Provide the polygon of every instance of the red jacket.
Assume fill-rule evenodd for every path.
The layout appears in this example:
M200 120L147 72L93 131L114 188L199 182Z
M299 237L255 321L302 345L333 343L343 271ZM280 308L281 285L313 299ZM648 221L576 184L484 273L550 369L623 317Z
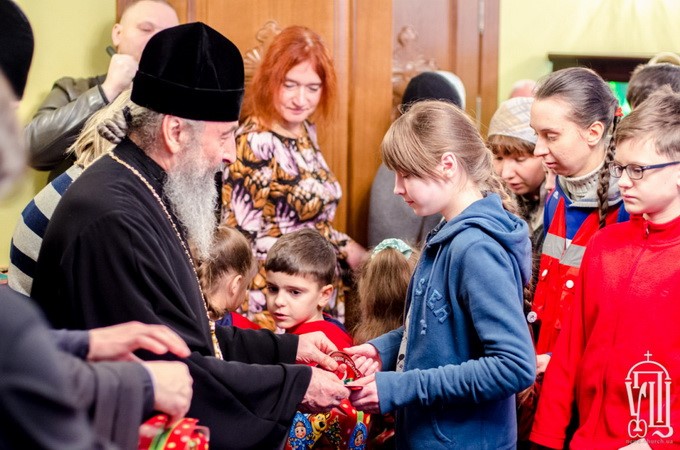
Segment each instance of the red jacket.
M532 441L551 448L562 448L574 404L578 411L578 427L571 442L571 449L618 449L644 436L653 449L680 446L680 290L680 218L660 226L635 216L631 221L608 226L596 234L588 245L580 272L580 281L569 318L559 338L547 371L531 436Z
M553 195L549 203L557 203L555 207L548 208L548 213L552 212L551 220L546 220L547 233L543 244L536 288L532 303L532 310L526 318L531 323L536 322L540 327L536 347L537 354L552 352L563 325L564 320L569 314L574 295L578 287L580 265L586 248L593 235L599 230L599 214L597 208L584 213L583 208L571 208L570 201L558 187L555 192L562 197ZM619 210L622 206L611 207L607 214L606 221L608 225L616 222L619 217Z

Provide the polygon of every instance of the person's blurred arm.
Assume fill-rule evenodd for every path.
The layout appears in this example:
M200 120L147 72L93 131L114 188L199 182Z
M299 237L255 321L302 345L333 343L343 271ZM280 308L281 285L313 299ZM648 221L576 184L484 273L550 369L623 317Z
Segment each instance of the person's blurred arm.
M62 78L55 83L52 89L40 106L37 112L25 130L25 137L29 152L29 165L38 170L52 170L66 159L66 150L76 139L85 122L92 114L106 105L108 101L100 85L101 81L96 78L84 79Z
M169 352L181 357L189 356L190 351L186 344L176 333L166 326L143 324L139 322L129 322L121 324L89 330L50 330L51 335L58 348L81 359L91 361L138 361L132 352L142 349L161 355Z
M75 403L68 374L68 361L73 358L60 352L54 344L46 325L28 299L21 297L6 286L0 286L0 303L2 310L0 317L0 341L4 343L0 348L0 399L0 448L94 449L94 437L87 418L86 411Z
M348 265L354 270L358 268L362 264L365 259L367 255L367 250L362 246L355 241L351 239L347 243L342 249L345 252Z

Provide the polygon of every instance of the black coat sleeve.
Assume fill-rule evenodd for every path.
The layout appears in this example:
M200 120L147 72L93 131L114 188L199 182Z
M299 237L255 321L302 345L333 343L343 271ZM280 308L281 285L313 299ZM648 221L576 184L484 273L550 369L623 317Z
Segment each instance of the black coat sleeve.
M0 414L0 448L65 449L90 449L95 448L93 435L85 411L74 402L64 354L59 352L51 340L46 326L27 298L19 298L6 286L0 286L0 343Z
M89 332L85 330L72 330L62 329L58 330L52 329L50 331L51 337L59 349L80 359L85 360L89 351Z
M102 445L112 444L121 449L136 448L139 436L138 431L140 425L153 409L153 387L150 375L142 365L136 362L107 362L87 363L65 355L69 380L72 386L73 398L79 407L90 413L90 420L98 441Z
M85 122L92 114L105 106L109 102L104 97L99 86L101 82L98 78L76 79L65 77L56 82L31 121L26 127L25 134L29 149L29 164L34 168L40 170L53 170L68 159L69 163L66 167L72 165L73 157L67 157L66 150L75 141Z
M217 326L216 332L224 358L228 360L257 364L295 363L295 359L297 352L298 336L291 334L275 334L268 330L258 330L242 329L235 327L229 327Z

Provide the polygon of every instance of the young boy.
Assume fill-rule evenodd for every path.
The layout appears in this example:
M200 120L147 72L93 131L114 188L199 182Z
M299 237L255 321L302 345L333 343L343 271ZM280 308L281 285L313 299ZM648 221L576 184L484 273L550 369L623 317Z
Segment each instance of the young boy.
M330 242L314 229L305 228L281 236L268 252L264 266L266 273L266 288L265 293L268 309L278 328L284 329L288 333L299 335L321 330L340 350L352 346L352 339L341 324L322 312L333 295L336 265L336 254ZM335 408L328 413L313 415L297 412L283 450L315 448L351 448L349 444L360 430L366 431L363 412L360 416L347 400L344 400L339 409Z
M306 228L281 236L268 252L265 264L266 276L266 293L267 307L278 327L289 333L298 335L320 330L341 350L352 345L352 339L341 324L323 313L323 309L333 296L336 265L336 254L331 244L316 230Z
M573 302L572 313L559 338L547 371L531 436L533 442L551 448L562 448L569 437L566 430L574 414L576 426L569 448L616 449L629 446L638 450L664 448L680 445L680 359L680 334L677 323L680 312L680 149L680 94L663 87L659 92L654 93L621 122L615 133L616 157L610 166L611 176L620 178L619 185L626 209L631 215L631 221L607 226L595 235L587 247L580 272L581 282ZM577 408L577 415L572 413L572 405Z

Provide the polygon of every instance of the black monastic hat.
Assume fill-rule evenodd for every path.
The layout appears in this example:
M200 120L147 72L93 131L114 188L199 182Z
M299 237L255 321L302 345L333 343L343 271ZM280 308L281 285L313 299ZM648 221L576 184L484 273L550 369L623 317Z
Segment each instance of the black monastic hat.
M219 32L201 22L196 22L166 29L159 32L149 40L142 54L138 70L134 78L131 99L134 103L160 113L201 121L221 121L226 122L238 120L244 89L244 67L242 57L237 47Z
M0 0L0 69L8 79L18 100L22 98L26 84L34 48L34 39L32 29L26 17L13 0Z
M434 71L423 72L413 77L409 82L404 92L402 99L402 105L406 110L413 103L425 100L438 100L447 101L454 104L460 108L463 103L460 93L451 81L442 74Z

